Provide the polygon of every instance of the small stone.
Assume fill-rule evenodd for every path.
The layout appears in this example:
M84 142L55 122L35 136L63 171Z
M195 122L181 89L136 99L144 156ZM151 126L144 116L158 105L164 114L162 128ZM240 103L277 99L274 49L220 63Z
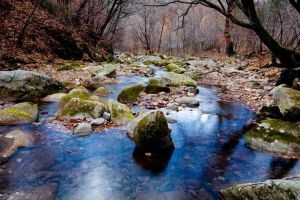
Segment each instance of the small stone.
M82 136L86 136L91 134L92 130L91 124L87 123L81 123L79 124L75 127L75 128L73 132L75 135Z
M99 119L94 119L93 122L92 120L90 124L93 126L99 126L106 123L106 120L102 118L97 118Z
M103 114L103 118L106 120L110 120L111 116L111 114L107 112L104 112Z
M184 104L189 107L198 107L200 103L198 102L200 101L192 97L182 97L177 99L176 98L176 102L183 105Z
M178 107L176 103L171 103L167 105L167 109L176 111Z

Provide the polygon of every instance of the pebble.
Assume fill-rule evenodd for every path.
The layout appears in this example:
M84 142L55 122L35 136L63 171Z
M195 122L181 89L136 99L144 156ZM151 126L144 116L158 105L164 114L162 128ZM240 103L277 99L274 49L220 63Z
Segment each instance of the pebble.
M111 116L111 114L107 112L104 112L103 114L103 118L106 120L110 120Z
M99 118L92 120L90 124L93 126L99 126L106 123L106 120L103 118Z
M82 136L86 136L91 134L92 130L91 124L87 123L81 123L79 124L75 127L75 128L73 132L75 135Z

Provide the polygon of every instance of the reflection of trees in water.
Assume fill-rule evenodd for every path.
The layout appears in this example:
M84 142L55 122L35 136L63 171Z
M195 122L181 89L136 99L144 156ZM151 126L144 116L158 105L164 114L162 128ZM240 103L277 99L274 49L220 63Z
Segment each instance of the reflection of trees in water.
M297 164L298 160L299 159L291 159L277 158L273 158L270 163L269 177L267 178L271 179L275 179L282 178L288 175L288 174L294 167Z

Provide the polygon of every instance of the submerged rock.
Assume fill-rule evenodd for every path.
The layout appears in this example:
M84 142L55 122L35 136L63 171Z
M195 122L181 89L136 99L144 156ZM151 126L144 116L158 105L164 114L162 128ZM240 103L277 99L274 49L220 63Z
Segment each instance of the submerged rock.
M180 98L179 98L175 100L176 102L176 103L180 104L184 104L188 107L198 107L200 105L199 100L196 99L192 97L182 97Z
M103 117L102 116L105 110L105 106L101 103L96 101L84 100L82 100L78 98L72 98L61 110L59 113L60 118L71 119L95 118Z
M97 66L93 68L93 73L97 76L99 77L104 76L111 78L115 77L116 76L116 72L117 66L116 64L105 64L102 66Z
M196 82L192 79L182 74L179 74L172 72L167 73L167 74L160 78L160 80L163 85L172 86L191 86L196 87Z
M162 111L157 111L153 112L142 114L128 124L127 129L129 137L136 143L137 147L146 151L154 152L158 152L162 149L173 149L174 145L170 134L171 130L168 127L168 123L166 117Z
M120 94L118 96L118 101L122 103L130 103L136 101L140 94L145 91L145 86L141 85L135 85L130 87L129 87L122 90Z
M150 94L156 94L160 92L165 92L169 93L170 91L170 89L166 86L163 85L159 80L155 79L151 79L148 83L148 84L145 88L145 93Z
M273 93L273 99L275 103L279 108L281 113L288 119L292 121L299 121L300 119L300 91L290 88L282 86L279 86L272 91Z
M35 104L29 102L25 102L23 103L16 104L14 105L9 107L2 110L0 110L0 125L5 125L20 124L32 122L36 121L38 116L38 106Z
M118 102L114 100L109 100L108 102L108 106L111 117L111 121L116 124L126 124L130 121L134 119L134 115L132 114L131 109L124 104Z
M86 136L91 134L92 132L92 128L91 124L87 123L82 123L78 124L75 128L73 132L75 135L82 136Z
M60 82L56 81L45 75L35 72L20 70L14 71L4 71L0 72L0 98L40 98L59 91L64 86Z
M222 199L227 200L237 199L258 200L256 199L265 200L271 200L280 199L293 200L300 199L300 181L284 180L267 180L267 181L256 183L239 184L230 188L221 190L219 193Z
M246 137L246 145L258 150L262 150L269 151L277 155L287 157L300 157L300 129L298 125L288 122L283 121L278 119L266 119L261 122L258 126L253 128L247 132Z
M24 131L19 130L15 130L13 131L8 133L1 137L0 138L0 157L5 158L7 158L14 154L17 150L18 148L27 147L33 144L33 139L31 135L23 132Z

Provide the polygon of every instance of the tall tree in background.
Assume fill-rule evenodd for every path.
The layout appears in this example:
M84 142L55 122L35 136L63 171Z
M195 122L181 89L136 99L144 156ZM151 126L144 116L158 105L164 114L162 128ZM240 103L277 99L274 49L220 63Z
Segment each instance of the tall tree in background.
M229 56L231 56L235 54L234 48L234 44L231 38L231 33L230 33L232 29L232 24L229 18L229 17L226 16L225 22L224 35L226 46L226 54ZM229 14L231 15L235 7L235 1L233 0L229 0L228 3L227 10L227 14Z

